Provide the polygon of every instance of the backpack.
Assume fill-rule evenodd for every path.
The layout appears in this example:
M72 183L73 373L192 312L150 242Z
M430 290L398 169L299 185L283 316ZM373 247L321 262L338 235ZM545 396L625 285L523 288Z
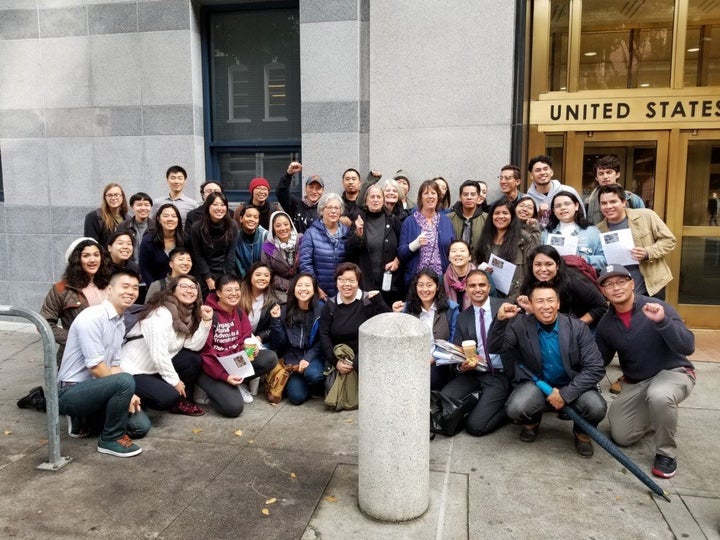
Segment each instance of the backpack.
M430 431L435 434L438 433L448 436L453 436L460 432L464 427L466 417L473 409L480 399L480 393L477 391L472 392L460 400L451 397L444 394L440 391L431 391L430 410Z
M597 280L598 275L596 269L581 257L577 255L566 255L562 257L568 267L574 268L586 276L601 293L602 291L601 287L598 285Z

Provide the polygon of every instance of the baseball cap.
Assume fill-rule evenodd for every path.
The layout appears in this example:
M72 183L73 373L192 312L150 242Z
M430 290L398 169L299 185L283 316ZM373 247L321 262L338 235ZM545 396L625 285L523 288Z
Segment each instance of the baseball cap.
M633 279L630 273L623 265L606 265L603 269L598 278L597 283L602 284L604 280L610 277L619 276L630 278Z

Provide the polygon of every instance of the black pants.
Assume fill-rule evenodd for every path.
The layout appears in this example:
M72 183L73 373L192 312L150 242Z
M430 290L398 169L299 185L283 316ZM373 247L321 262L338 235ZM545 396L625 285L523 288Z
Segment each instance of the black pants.
M181 396L175 388L161 378L159 374L148 375L144 374L134 375L135 381L135 392L141 399L143 407L159 410L169 410L177 403ZM181 349L172 359L173 365L180 379L184 384L187 398L192 401L194 388L201 370L202 359L199 353L186 349Z
M505 411L505 403L510 392L510 383L507 377L501 373L492 374L488 372L471 371L458 374L440 391L445 395L457 399L461 399L475 391L480 391L480 399L466 419L466 431L473 436L483 436L493 431L509 421Z

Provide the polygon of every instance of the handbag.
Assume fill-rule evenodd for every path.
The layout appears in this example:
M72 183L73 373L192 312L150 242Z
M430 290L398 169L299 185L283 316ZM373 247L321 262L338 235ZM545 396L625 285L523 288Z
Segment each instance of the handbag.
M460 399L456 399L446 395L439 391L431 391L430 408L430 431L433 433L439 433L448 436L453 436L460 432L464 427L466 417L480 400L480 394L477 390Z
M297 371L297 366L289 366L285 364L284 359L279 359L278 363L273 368L266 376L266 397L269 402L275 404L280 403L282 399L283 393L292 372Z

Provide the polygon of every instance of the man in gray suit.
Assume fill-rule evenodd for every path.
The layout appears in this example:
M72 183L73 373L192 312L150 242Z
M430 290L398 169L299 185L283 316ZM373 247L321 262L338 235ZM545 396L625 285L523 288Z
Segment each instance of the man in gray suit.
M490 287L488 275L480 269L468 272L465 290L473 304L458 316L453 342L460 346L464 340L474 340L477 344L477 353L487 364L487 370L483 370L467 361L457 367L459 374L442 389L443 394L458 400L476 391L480 392L480 400L466 418L466 430L470 435L479 436L486 435L506 423L505 402L510 392L510 380L506 375L499 355L487 352L487 335L494 316L501 302L499 298L489 298Z
M505 303L500 307L490 330L488 348L491 353L516 353L515 360L553 387L552 393L546 397L520 368L514 370L516 385L505 406L508 417L523 424L520 434L520 441L533 442L537 436L542 413L561 409L567 404L571 404L585 420L596 427L604 417L608 406L598 391L597 385L605 373L603 361L592 334L584 322L559 312L560 303L558 293L551 283L538 282L531 287L530 300L532 313L520 315L520 309L517 305ZM590 439L579 426L574 425L575 449L580 456L588 458L594 454Z

